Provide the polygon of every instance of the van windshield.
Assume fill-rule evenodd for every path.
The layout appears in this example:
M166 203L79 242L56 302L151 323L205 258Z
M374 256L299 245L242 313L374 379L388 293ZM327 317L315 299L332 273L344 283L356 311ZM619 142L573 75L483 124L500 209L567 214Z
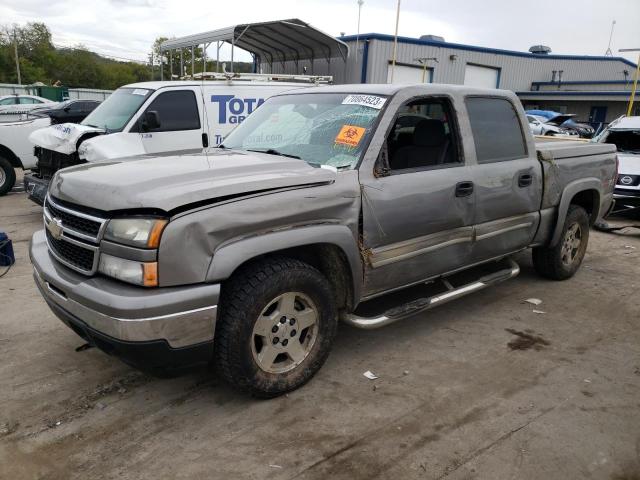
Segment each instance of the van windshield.
M152 92L152 90L140 88L120 88L114 92L84 119L80 124L99 128L103 128L108 132L116 132L122 130L134 114L149 96Z
M366 146L386 100L384 96L358 94L320 93L273 96L258 108L224 140L221 148L239 149L298 158L314 165L327 165L339 168L354 168Z

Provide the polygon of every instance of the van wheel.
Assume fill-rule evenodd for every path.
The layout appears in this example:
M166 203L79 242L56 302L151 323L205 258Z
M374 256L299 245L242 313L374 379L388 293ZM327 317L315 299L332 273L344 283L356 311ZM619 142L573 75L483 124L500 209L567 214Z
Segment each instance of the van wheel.
M233 386L260 398L271 398L295 389L307 382L321 368L329 353L337 330L337 312L328 280L315 268L299 260L288 258L273 258L259 261L241 268L223 287L220 316L215 334L214 357L216 365L223 378Z
M537 247L532 250L533 265L538 274L544 277L555 280L564 280L573 276L580 267L586 252L589 236L589 218L587 213L582 207L575 205L570 205L563 228L560 241L553 247Z
M0 157L0 196L6 195L12 189L15 184L16 177L14 168L12 164L4 157Z

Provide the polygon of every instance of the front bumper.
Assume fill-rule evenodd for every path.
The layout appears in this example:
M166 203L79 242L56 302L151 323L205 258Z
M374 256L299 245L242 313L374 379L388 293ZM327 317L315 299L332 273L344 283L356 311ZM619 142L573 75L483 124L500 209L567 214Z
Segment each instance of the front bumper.
M613 197L614 197L616 203L616 207L621 207L625 206L630 207L640 207L640 189L631 189L621 188L618 186L616 186Z
M25 191L27 192L28 198L37 204L43 206L46 195L48 189L49 181L37 177L33 174L24 174L24 181Z
M88 277L70 270L59 263L50 255L47 247L44 231L38 231L33 235L30 246L30 256L34 269L34 279L42 295L54 313L66 324L87 341L108 353L116 355L129 363L142 368L170 368L208 362L211 358L220 289L220 284L202 284L183 287L172 287L149 289L128 285L102 276Z

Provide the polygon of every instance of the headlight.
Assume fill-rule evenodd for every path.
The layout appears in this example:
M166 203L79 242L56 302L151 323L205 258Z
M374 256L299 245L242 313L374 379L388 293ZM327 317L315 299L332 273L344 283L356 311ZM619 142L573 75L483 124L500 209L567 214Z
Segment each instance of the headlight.
M126 282L142 286L150 287L154 287L158 285L157 262L140 262L120 258L107 254L103 253L100 255L99 270L100 272L110 277Z
M143 248L157 248L159 244L161 234L167 223L166 219L140 218L117 218L109 221L106 228L104 238L115 242Z

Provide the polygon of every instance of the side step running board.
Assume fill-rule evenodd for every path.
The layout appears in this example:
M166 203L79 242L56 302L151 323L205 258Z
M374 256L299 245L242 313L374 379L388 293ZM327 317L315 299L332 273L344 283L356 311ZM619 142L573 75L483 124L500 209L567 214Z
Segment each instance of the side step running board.
M365 317L356 315L352 313L342 313L341 320L348 324L361 329L373 329L382 327L432 308L471 293L510 279L518 275L520 271L518 264L511 259L507 259L510 267L484 276L475 281L457 288L452 287L450 283L445 279L441 279L449 291L430 297L417 299L403 305L389 309L380 316L372 317Z

